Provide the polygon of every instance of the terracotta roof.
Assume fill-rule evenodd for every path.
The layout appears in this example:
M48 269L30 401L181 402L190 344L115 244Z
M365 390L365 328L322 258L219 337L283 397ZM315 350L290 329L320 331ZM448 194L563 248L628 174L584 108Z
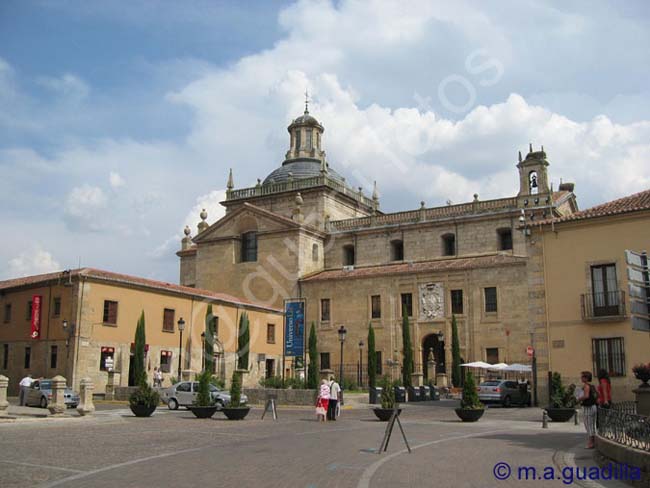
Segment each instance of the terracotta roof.
M347 271L343 269L336 269L323 271L303 279L303 282L345 279L359 279L390 275L407 274L428 272L451 271L493 267L521 264L526 262L526 258L509 255L498 254L494 255L460 258L446 259L422 262L392 264L377 266L362 267Z
M69 271L72 277L83 277L117 283L142 287L157 290L164 291L225 302L229 304L262 309L281 313L281 310L256 304L247 300L244 300L228 294L214 292L207 290L195 288L113 272L91 268L81 268ZM51 273L0 281L0 290L4 290L35 285L47 282L58 280L63 283L69 278L63 271Z
M650 189L632 195L608 202L555 219L548 219L538 222L539 225L547 224L581 220L635 212L637 211L650 210Z

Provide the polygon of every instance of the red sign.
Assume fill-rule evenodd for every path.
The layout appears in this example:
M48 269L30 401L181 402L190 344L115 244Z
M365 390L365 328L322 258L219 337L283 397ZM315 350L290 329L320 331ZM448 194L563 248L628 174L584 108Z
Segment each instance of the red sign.
M526 350L527 354L529 357L533 357L534 353L534 348L532 346L528 346Z
M32 298L31 323L31 333L30 335L32 339L40 339L41 314L42 296L34 295Z

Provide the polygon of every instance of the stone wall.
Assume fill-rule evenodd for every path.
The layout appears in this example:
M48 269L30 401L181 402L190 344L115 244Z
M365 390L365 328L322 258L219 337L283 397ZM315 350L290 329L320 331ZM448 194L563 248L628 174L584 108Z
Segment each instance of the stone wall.
M596 448L598 453L597 460L601 466L605 466L611 463L625 464L640 468L641 472L641 481L628 481L628 484L637 488L650 488L650 453L624 446L598 436L596 436Z

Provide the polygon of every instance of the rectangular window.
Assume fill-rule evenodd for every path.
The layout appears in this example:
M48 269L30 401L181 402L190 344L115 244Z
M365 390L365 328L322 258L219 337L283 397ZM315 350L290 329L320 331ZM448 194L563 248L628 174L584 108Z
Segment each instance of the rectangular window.
M499 362L499 352L498 348L486 348L486 362L490 364L498 364Z
M382 365L382 352L380 351L376 351L376 369L377 375L381 375L383 374Z
M110 325L117 325L118 302L116 301L104 300L103 319L103 323Z
M31 348L32 347L29 346L25 347L24 362L24 367L25 369L29 369L31 365Z
M321 299L321 320L322 322L326 322L330 321L330 299Z
M11 317L12 307L11 303L8 303L4 305L4 321L5 323L9 323L11 321Z
M172 352L163 350L162 352L161 350L160 361L160 368L161 372L166 373L170 373L171 369L172 359Z
M323 352L321 353L320 354L320 369L323 370L328 370L331 368L330 361L330 353L328 352Z
M410 293L402 293L401 296L401 313L403 317L405 313L409 317L413 317L413 313L412 294Z
M53 307L52 316L55 317L59 317L61 314L61 298L56 296L53 300Z
M513 246L512 237L512 229L498 229L499 245L499 250L512 250Z
M404 250L403 241L399 240L391 241L391 261L402 261L404 258Z
M381 318L381 296L379 295L375 295L371 296L371 318L373 319L377 319Z
M496 287L487 287L484 289L485 301L485 313L492 313L497 312L497 291Z
M114 369L114 351L115 351L113 347L101 347L100 364L100 371L110 371Z
M594 316L613 316L619 314L619 294L616 276L616 268L614 264L605 264L607 265L591 266L592 289L594 310Z
M247 232L242 234L241 241L241 262L253 262L257 261L257 232Z
M312 129L307 129L306 132L306 148L307 150L311 150L313 145L312 135L313 133Z
M27 302L26 313L26 320L30 321L32 316L32 308L33 304L31 300Z
M3 367L2 369L6 370L8 369L9 355L9 344L3 344L3 356L2 363Z
M295 146L296 150L300 150L301 146L301 130L298 130L295 132L296 138Z
M276 343L275 342L275 324L267 324L267 343L272 344Z
M50 367L51 369L55 369L57 368L58 356L58 346L54 345L52 345L50 349Z
M608 372L609 376L625 376L625 363L624 340L620 338L594 339L592 340L594 372L598 372L602 369Z
M443 247L443 256L453 256L456 254L455 235L453 234L448 234L443 236L442 235Z
M174 332L175 311L173 309L169 309L165 308L163 315L163 326L162 330L165 332Z
M451 302L452 314L459 315L463 315L463 289L457 290L451 290Z
M352 245L347 245L343 247L343 262L344 266L354 266L355 264L355 247Z

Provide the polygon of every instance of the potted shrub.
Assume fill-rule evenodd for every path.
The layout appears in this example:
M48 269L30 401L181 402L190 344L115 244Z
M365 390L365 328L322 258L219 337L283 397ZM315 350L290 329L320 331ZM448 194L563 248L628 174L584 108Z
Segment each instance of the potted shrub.
M210 393L209 385L210 385L211 374L207 369L198 376L199 386L197 396L192 406L187 407L198 418L211 418L217 410L218 408Z
M563 386L560 373L554 372L551 379L551 403L546 409L548 415L551 420L555 422L565 422L571 419L575 414L575 409L577 401L575 397L575 385L572 385L567 389Z
M230 391L231 400L227 407L225 407L221 410L229 420L240 420L244 419L251 409L247 406L241 403L242 377L241 371L234 370L233 373Z
M638 380L643 381L639 388L650 388L650 385L648 385L648 381L650 381L650 363L646 364L641 364L635 365L632 369L635 376Z
M142 312L137 325L135 335L133 364L134 376L138 385L138 389L129 396L129 407L136 417L147 417L151 416L157 407L160 401L159 394L147 382L147 377L145 367L145 346L146 342L145 331L145 319L144 312Z
M383 375L380 385L382 389L381 394L381 407L377 407L373 408L373 412L380 421L388 421L393 413L396 403L394 389L387 375ZM402 409L398 407L398 415L401 413Z
M482 416L484 412L484 406L479 400L476 386L474 378L471 372L468 372L463 385L463 391L460 408L456 408L455 411L458 417L464 422L474 422L479 420Z

